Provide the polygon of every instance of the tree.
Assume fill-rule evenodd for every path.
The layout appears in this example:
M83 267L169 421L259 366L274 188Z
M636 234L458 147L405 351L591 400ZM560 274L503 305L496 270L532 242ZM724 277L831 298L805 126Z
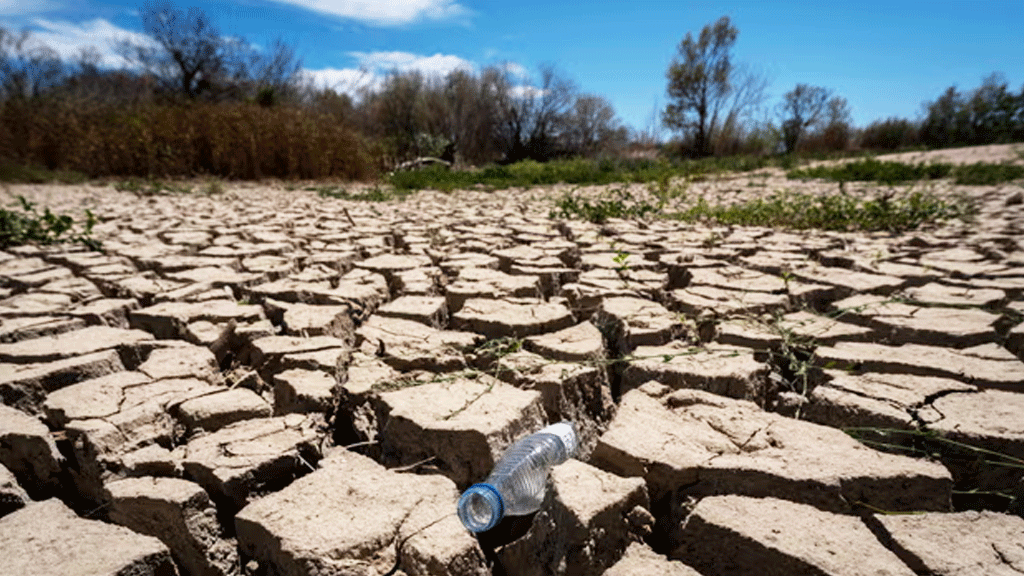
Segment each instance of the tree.
M800 140L809 127L813 126L821 120L826 111L831 92L827 88L800 83L792 90L784 95L780 110L784 146L787 153L794 152Z
M573 153L585 156L594 156L623 145L627 137L626 129L618 122L614 109L608 100L600 96L584 94L577 98L566 118L566 148Z
M739 33L726 15L717 21L704 27L696 41L689 32L678 47L678 54L667 71L669 103L662 116L665 126L692 136L694 151L700 156L710 155L712 139L729 96L734 91L731 51Z
M55 51L44 45L37 43L28 31L14 33L0 26L0 99L4 100L30 98L36 98L58 86L64 80L66 68Z
M528 82L517 85L513 83L507 70L503 73L497 92L501 117L498 135L507 162L513 162L529 158L540 161L550 159L563 151L558 149L564 137L565 119L575 101L577 90L576 85L550 65L543 65L540 69L540 82L536 85Z
M200 9L193 7L184 12L165 2L146 3L141 15L144 31L150 38L149 42L121 41L117 47L118 52L129 62L141 68L155 78L165 92L193 99L203 96L215 99L228 97L239 98L247 97L258 98L261 103L271 104L291 88L296 87L300 79L301 65L292 48L278 40L267 55L260 54L243 39L224 37L210 18Z

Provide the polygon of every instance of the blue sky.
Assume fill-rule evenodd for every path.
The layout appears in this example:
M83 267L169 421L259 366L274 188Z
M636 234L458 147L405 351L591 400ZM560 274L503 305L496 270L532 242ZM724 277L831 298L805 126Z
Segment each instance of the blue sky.
M760 115L770 114L781 95L800 82L830 88L850 102L856 126L890 116L916 117L924 101L934 99L949 85L970 90L991 72L1002 72L1015 92L1024 82L1024 0L902 0L835 2L766 0L703 1L517 0L503 2L468 0L218 0L210 2L174 2L178 7L199 6L213 18L223 34L241 36L260 47L280 38L296 47L306 69L321 83L343 89L375 81L392 68L414 68L440 74L459 67L473 69L504 62L533 71L542 63L552 63L586 92L606 96L626 123L641 131L657 123L657 110L665 106L665 72L682 37L727 14L739 30L734 57L770 78L768 108ZM118 65L110 40L141 32L140 1L88 0L0 0L0 26L33 30L40 39L70 58L84 45L95 45L111 65Z

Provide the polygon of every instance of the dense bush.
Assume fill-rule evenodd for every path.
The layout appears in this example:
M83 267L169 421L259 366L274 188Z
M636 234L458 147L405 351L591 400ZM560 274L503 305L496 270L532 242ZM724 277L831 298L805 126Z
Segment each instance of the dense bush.
M892 151L920 144L917 124L906 119L895 117L873 122L861 131L859 138L859 145L862 149Z
M183 177L206 174L230 178L367 178L376 171L371 152L360 136L328 114L296 106L265 107L246 103L190 103L178 105L141 104L127 107L106 105L83 105L55 99L11 100L0 106L0 156L22 165L37 165L52 170L76 171L91 176Z

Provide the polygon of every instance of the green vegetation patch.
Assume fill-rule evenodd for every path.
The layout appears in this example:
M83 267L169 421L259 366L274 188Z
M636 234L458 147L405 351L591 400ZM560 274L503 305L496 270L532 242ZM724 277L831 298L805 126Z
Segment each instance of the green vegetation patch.
M554 209L548 214L552 218L579 218L597 224L601 224L612 218L640 218L655 214L660 210L660 206L653 205L648 202L635 199L626 189L617 189L599 198L591 199L569 192L557 201Z
M955 185L993 185L1024 178L1024 167L1011 164L978 163L958 166L947 163L917 164L883 161L875 159L864 159L837 165L798 169L787 171L787 177L793 179L802 179L817 178L838 182L857 181L868 181L890 184L913 181L953 178Z
M787 171L787 177L791 179L804 179L817 178L839 182L852 181L871 181L889 184L912 181L939 179L948 177L953 169L953 164L908 164L896 162L881 161L871 158L830 166L820 166Z
M570 193L559 199L550 213L550 218L577 218L600 224L611 218L631 218L654 217L672 219L686 222L796 229L816 229L836 231L879 231L898 232L916 229L925 224L956 218L967 218L975 211L967 199L951 202L922 191L880 196L868 199L858 199L843 193L825 196L788 192L781 192L762 198L726 205L714 205L701 198L679 211L665 212L666 198L654 203L634 197L622 188L593 199Z
M1024 178L1024 166L1009 164L989 164L977 163L977 164L959 166L955 172L955 183L961 185L995 185Z
M620 158L592 159L564 159L541 163L529 160L507 165L491 165L475 170L453 170L443 166L432 166L418 170L394 172L387 177L387 182L399 190L434 189L444 191L482 187L489 189L523 188L554 184L599 185L621 183L665 182L674 177L697 179L714 173L751 171L767 166L771 160L761 157L747 156L676 161Z
M97 221L90 210L85 210L85 220L80 229L76 229L76 223L71 216L64 214L55 214L47 207L41 215L34 204L21 196L17 196L18 203L15 209L0 208L0 248L5 248L32 243L47 245L65 242L78 242L92 250L101 250L100 242L92 237L92 230Z
M882 231L897 232L915 229L921 225L969 215L973 211L967 201L949 202L934 195L919 191L914 191L904 195L882 196L870 199L860 199L841 194L824 196L787 192L778 193L767 197L729 205L712 205L702 198L685 210L669 215L669 217L688 222L712 222L720 224L798 229L817 229L837 231Z

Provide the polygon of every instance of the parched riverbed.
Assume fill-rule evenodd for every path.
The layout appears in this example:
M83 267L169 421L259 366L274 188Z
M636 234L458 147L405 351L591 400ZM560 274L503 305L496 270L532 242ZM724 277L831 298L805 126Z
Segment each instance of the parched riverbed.
M419 192L399 202L354 202L271 184L227 184L219 194L136 195L105 186L7 186L3 202L17 195L75 217L92 210L103 254L73 246L12 248L0 254L0 574L278 574L282 575L687 574L1023 574L1024 552L1024 189L1019 183L975 188L940 181L913 186L976 203L977 216L899 234L802 231L694 224L651 218L590 222L550 217L566 187L497 191ZM454 515L459 491L483 479L506 447L521 436L562 419L575 422L582 443L579 457L553 470L542 510L475 539ZM836 183L790 181L772 169L689 183L684 197L733 202L783 189L831 194ZM892 188L856 183L842 193L876 195ZM600 196L616 186L574 191Z

